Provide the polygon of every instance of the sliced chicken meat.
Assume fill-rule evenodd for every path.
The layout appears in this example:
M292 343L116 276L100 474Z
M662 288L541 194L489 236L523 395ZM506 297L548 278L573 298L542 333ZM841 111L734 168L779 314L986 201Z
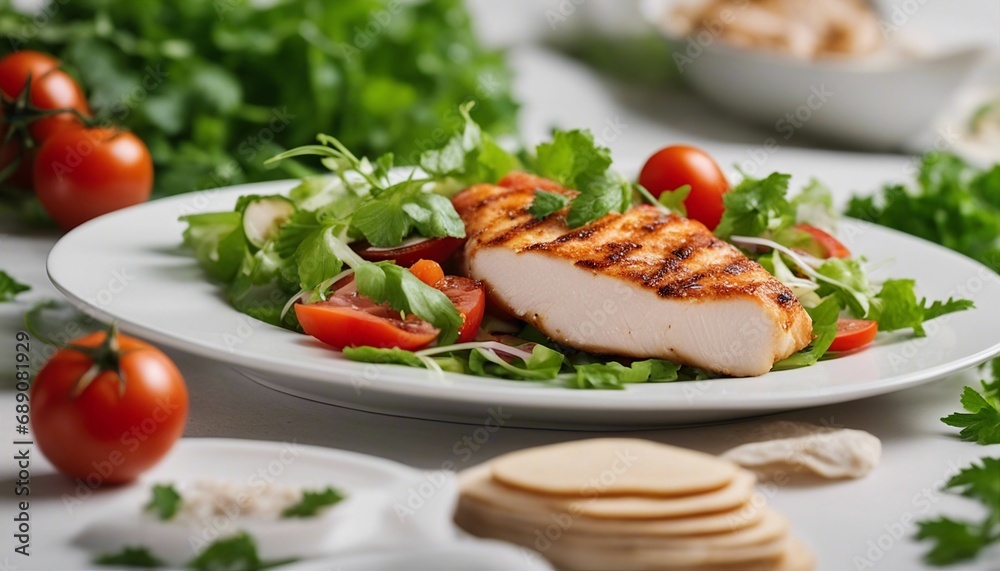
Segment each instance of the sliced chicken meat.
M567 228L564 210L540 221L527 212L537 188L574 197L577 193L548 180L522 173L513 173L495 185L478 184L457 195L453 201L466 226L465 264L468 275L485 283L493 302L563 345L594 353L641 358L661 358L732 376L755 376L768 372L773 364L809 344L811 337L811 320L790 290L733 246L717 238L699 222L668 214L650 206L638 206L622 214L613 213L580 228Z

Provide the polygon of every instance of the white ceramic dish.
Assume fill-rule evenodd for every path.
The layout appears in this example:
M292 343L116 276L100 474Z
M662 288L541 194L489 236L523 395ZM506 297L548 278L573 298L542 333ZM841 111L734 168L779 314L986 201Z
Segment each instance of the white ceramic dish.
M57 475L40 479L38 489L32 489L32 519L39 521L65 521L57 533L39 534L32 551L33 569L108 569L91 564L96 554L118 550L124 545L171 546L169 558L183 562L189 558L191 534L197 532L199 540L208 542L244 530L251 533L265 562L296 550L295 541L282 534L247 527L248 520L219 516L202 530L163 534L163 529L141 523L139 513L148 500L153 483L185 484L201 477L247 484L253 494L255 482L269 481L311 489L333 485L344 492L348 499L332 508L322 523L329 530L321 541L312 530L298 540L299 545L326 556L319 559L303 559L289 566L294 569L337 569L344 563L367 561L377 568L382 557L390 567L398 561L400 552L418 550L426 561L451 562L459 552L468 561L484 557L523 558L520 549L508 545L465 538L451 522L458 489L454 477L444 473L427 473L386 460L356 453L289 443L225 439L181 439L163 461L133 484L91 492L86 486ZM422 504L405 518L398 517L397 506L412 503L411 492L425 486L433 492L421 495ZM307 520L293 520L300 532L310 524ZM549 568L535 559L534 571Z
M683 57L678 66L682 77L698 92L720 107L744 119L773 128L778 144L800 133L861 149L886 150L907 148L910 143L933 125L933 120L946 109L955 92L988 52L987 48L975 45L949 45L918 57L877 61L804 61L764 51L737 48L711 36L689 38L679 35L664 24L664 17L682 0L643 0L642 11L645 18L665 39L677 57Z
M938 299L956 295L971 297L979 308L930 323L927 338L914 340L904 333L885 335L865 351L803 369L772 373L756 378L632 386L623 391L579 391L536 384L449 374L442 380L421 369L351 362L307 336L264 324L234 310L181 246L182 225L177 216L194 211L229 210L241 194L286 192L295 182L284 181L241 186L160 200L107 215L71 231L50 252L47 269L52 282L72 303L106 320L117 320L124 330L159 343L234 365L258 382L282 392L347 407L408 416L479 423L501 407L507 425L565 427L651 426L712 421L852 400L903 389L979 363L1000 352L1000 332L992 325L1000 321L1000 277L981 265L941 247L886 229L857 222L843 225L842 236L849 247L875 262L889 262L875 277L916 277L922 294Z

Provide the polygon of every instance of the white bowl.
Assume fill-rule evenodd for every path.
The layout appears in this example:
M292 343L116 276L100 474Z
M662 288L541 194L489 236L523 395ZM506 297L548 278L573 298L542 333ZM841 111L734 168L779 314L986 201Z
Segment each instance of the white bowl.
M669 29L664 17L678 5L677 0L643 0L642 15L667 41L674 53L674 58L683 79L706 98L736 116L773 128L775 141L778 145L800 134L869 150L902 149L933 124L935 117L945 110L957 89L989 51L979 46L955 47L939 53L908 57L805 61L778 53L735 47L713 36L688 37Z

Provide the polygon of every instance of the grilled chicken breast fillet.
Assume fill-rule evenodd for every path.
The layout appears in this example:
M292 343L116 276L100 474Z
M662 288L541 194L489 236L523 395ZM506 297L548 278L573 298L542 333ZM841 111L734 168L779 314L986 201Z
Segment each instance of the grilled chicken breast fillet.
M733 376L755 376L768 372L774 363L805 347L811 341L812 322L792 292L739 250L716 237L699 222L668 214L650 206L638 206L623 214L611 214L580 228L568 229L563 211L540 221L528 213L536 188L572 196L577 193L534 175L513 172L496 185L477 184L456 196L453 201L466 226L465 264L468 275L485 283L492 301L560 343L588 352L642 358L661 358Z

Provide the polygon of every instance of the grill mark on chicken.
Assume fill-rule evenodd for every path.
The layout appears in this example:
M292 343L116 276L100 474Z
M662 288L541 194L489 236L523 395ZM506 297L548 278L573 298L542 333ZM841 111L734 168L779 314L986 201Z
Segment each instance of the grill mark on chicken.
M485 242L484 245L489 246L499 246L513 239L530 230L546 223L546 219L537 219L533 217L523 223L517 224Z
M544 179L521 173L506 176L500 187L479 184L472 188L479 194L471 201L457 200L456 208L470 230L470 243L476 241L480 247L513 246L517 252L541 252L571 261L577 266L599 272L652 289L662 298L708 298L758 296L782 309L796 304L794 295L757 263L747 258L733 246L715 237L698 222L663 212L651 206L639 206L623 214L613 213L580 228L566 229L562 215L554 215L542 220L533 219L526 211L534 199L534 190L538 188L571 196L578 194ZM513 212L518 215L508 222L508 215ZM783 321L792 322L790 313Z

